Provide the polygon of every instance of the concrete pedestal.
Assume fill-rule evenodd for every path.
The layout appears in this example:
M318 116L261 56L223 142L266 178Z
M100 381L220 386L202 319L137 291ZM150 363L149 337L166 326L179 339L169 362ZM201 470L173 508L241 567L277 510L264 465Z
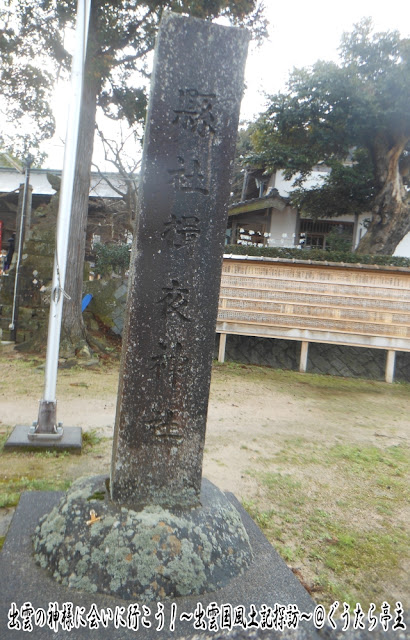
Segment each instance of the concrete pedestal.
M156 601L148 605L138 602L137 598L131 603L116 597L69 588L57 582L43 569L34 562L32 538L40 518L51 511L58 503L63 494L59 492L27 492L22 494L0 556L0 637L4 640L13 640L26 637L27 633L7 627L12 602L18 610L29 602L35 611L56 607L62 610L65 603L72 603L74 612L81 608L87 625L70 631L59 628L59 640L79 640L97 638L101 640L133 640L137 637L143 640L186 637L190 638L199 633L215 634L209 628L210 603L215 603L219 606L229 604L235 607L243 606L248 621L253 611L251 604L258 611L263 604L273 607L276 602L285 605L296 604L301 612L313 612L315 605L309 595L232 494L225 495L239 512L249 538L253 553L253 561L243 574L234 578L224 587L212 593L176 598L170 601ZM138 604L141 615L138 631L120 624L116 629L113 621L107 620L106 628L100 621L97 628L92 628L92 606L101 611L122 613L122 618L127 621L127 613ZM289 630L285 634L271 630L261 633L271 638L318 639L318 634L311 622L302 623L297 630ZM34 625L30 635L31 640L54 640L56 633L46 622L42 627ZM202 607L205 612L203 617L205 628L194 629L194 613ZM161 604L163 608L164 624L162 630L156 630L161 622ZM144 623L151 623L149 628L144 627L142 621L145 613ZM149 606L150 616L142 607ZM22 623L20 614L17 619ZM238 632L242 627L235 627Z

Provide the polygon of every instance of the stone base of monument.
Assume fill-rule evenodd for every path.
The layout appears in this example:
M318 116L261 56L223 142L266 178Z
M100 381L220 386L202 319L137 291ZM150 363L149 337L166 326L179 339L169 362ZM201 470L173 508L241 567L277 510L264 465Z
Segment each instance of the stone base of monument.
M33 428L26 425L17 425L14 429L4 445L4 449L8 451L35 451L42 450L67 451L73 453L81 453L82 447L82 427L63 427L61 434L33 434Z
M137 512L111 501L107 477L100 476L77 480L56 508L41 520L34 537L35 560L61 584L93 593L98 592L148 603L158 599L165 599L216 591L249 566L253 559L248 537L239 514L223 493L208 481L202 481L201 507L184 511L170 511L158 506L149 506Z
M225 604L244 612L246 632L239 622L234 628L241 638L253 633L247 622L265 605L272 608L276 603L296 605L301 612L313 612L315 605L309 595L232 494L222 494L205 480L203 494L210 500L216 499L216 510L226 510L229 523L221 522L222 511L213 518L205 513L210 506L205 504L203 517L198 519L184 542L178 539L184 532L183 526L175 536L176 520L160 520L154 509L147 511L147 519L151 519L151 526L140 539L139 546L142 562L136 582L143 583L145 602L134 589L127 600L112 593L125 578L119 557L132 566L132 559L121 544L134 539L135 516L121 509L113 516L104 510L106 486L98 480L91 500L86 500L87 485L77 485L78 496L69 498L61 492L25 492L21 497L0 556L0 638L6 640L22 637L23 632L8 626L8 621L23 624L23 611L33 609L31 640L48 640L55 637L51 613L46 622L40 613L59 609L56 624L60 638L112 640L175 638L191 638L206 631L213 637L217 636L210 626L214 609ZM167 589L147 582L154 568L161 580L166 572L162 554L174 555L174 563L169 559L167 572L181 591L188 590L190 583L196 591L204 589L205 593L193 595L167 596ZM258 637L302 639L319 637L312 622L300 622L298 630L257 632ZM40 567L34 556L33 537L37 548L37 556L43 556L43 549L52 559L54 547L65 548L64 557L55 559L55 570L60 576L53 577L48 569ZM206 551L208 538L213 549L219 547L226 535L232 542L227 544L226 559L215 557L215 568L202 566L212 550ZM104 566L112 575L107 593L97 585L99 577L91 562L94 548L102 566L101 585L107 577L103 578ZM103 519L94 521L106 512L106 518L115 518L104 545L102 541ZM69 605L78 625L69 631L62 628L61 621L70 613ZM72 576L66 574L66 564L72 566L73 556L79 558ZM238 513L246 531L243 535L231 507ZM65 518L70 504L76 505L72 520ZM62 582L64 576L75 583L77 588L71 588ZM207 591L211 585L225 584L214 591ZM204 550L192 548L202 539ZM162 548L161 537L168 542L168 550ZM206 586L203 575L206 571L211 583ZM218 521L222 528L219 532L213 529ZM183 560L179 565L180 579L177 568L179 554ZM253 558L249 559L248 540ZM152 601L146 602L150 592L153 596ZM68 528L63 534L64 519ZM236 558L236 568L230 558ZM41 519L40 532L37 527Z

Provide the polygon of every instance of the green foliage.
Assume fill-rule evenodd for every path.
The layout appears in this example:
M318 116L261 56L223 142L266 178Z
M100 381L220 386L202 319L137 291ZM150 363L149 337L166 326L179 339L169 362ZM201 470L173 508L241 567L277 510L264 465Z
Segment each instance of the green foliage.
M20 29L14 13L16 9L14 2L8 2L0 8L0 83L2 88L0 100L0 111L2 118L2 130L0 134L0 148L13 152L22 159L26 156L29 151L33 151L42 141L53 135L55 123L50 107L51 89L53 82L52 75L38 64L34 50L34 42L24 37L24 31ZM42 156L37 153L37 160Z
M241 200L241 197L243 184L246 160L252 150L252 136L255 129L255 125L251 124L246 127L238 129L236 148L235 158L231 181L231 198L232 202L237 202Z
M153 48L162 12L168 10L209 19L224 15L234 23L249 26L255 34L261 36L267 32L259 0L214 0L210 1L198 0L126 0L122 3L115 0L92 0L86 66L86 81L97 88L97 104L109 118L125 119L130 126L144 123L146 104L147 56ZM48 105L55 80L62 75L67 77L72 58L66 47L66 31L75 27L76 3L72 0L61 0L56 3L51 0L9 0L0 11L0 77L4 99L4 111L9 122L20 124L7 139L0 140L1 144L19 151L25 146L36 144L54 133L54 121Z
M83 274L83 241L88 211L89 180L98 109L108 117L119 121L118 132L122 124L132 128L128 135L118 134L113 141L103 137L107 159L115 165L129 185L125 197L127 210L131 215L135 208L135 190L128 180L135 169L135 147L131 165L124 161L124 146L127 139L140 139L144 120L146 103L145 92L149 76L148 68L162 12L168 10L212 19L221 15L238 24L248 24L255 33L265 29L259 0L124 0L93 0L91 4L84 74L83 99L80 117L76 172L78 188L74 191L73 210L75 214L72 221L68 252L77 257L67 275L66 288L69 298L64 306L63 329L75 350L84 335L81 317L73 310L78 308L82 294ZM41 115L46 104L45 95L59 76L67 76L71 58L65 44L73 39L67 37L67 31L73 28L76 15L76 1L70 0L8 0L4 20L10 30L10 41L4 43L5 55L0 55L0 76L12 75L9 91L16 101L16 105L22 109L31 86L36 86L35 100L36 112ZM35 59L35 71L31 73L29 85L17 71L22 51L23 61Z
M385 134L397 127L405 136L410 137L410 112L408 108L410 96L410 45L408 40L401 40L397 31L372 34L371 20L366 19L357 25L352 33L344 35L340 49L342 58L340 65L330 62L319 61L310 68L296 69L292 72L288 81L288 92L270 96L270 106L257 124L257 131L254 136L255 153L253 160L270 169L285 169L286 176L290 178L300 172L303 179L318 162L329 164L336 159L345 160L352 148L371 150L376 142L375 134Z
M326 236L326 252L335 252L350 253L352 245L352 240L351 236L347 233L341 232L336 228L332 229Z
M347 165L337 160L329 161L330 172L326 174L320 186L309 188L299 187L291 193L291 203L298 207L302 213L308 214L310 218L331 217L357 213L370 210L376 191L374 168L373 164L367 152L363 150L354 154L352 164Z
M227 254L257 256L272 258L302 260L349 263L354 264L360 264L379 265L403 267L410 267L410 259L397 256L369 255L361 255L344 250L322 250L318 249L306 250L302 250L295 248L271 247L262 247L238 245L226 245L223 251Z
M24 476L23 477L4 479L0 483L0 508L17 506L22 491L47 491L66 490L72 482L67 480L55 479L31 478Z
M319 61L310 68L296 69L290 75L286 92L271 96L269 107L256 124L256 130L253 136L254 152L247 158L255 166L270 171L282 169L287 179L295 178L294 186L301 188L293 196L293 202L314 217L320 217L368 211L372 208L380 216L370 228L373 235L370 245L378 253L391 252L410 228L410 223L401 222L404 207L408 207L408 195L404 187L409 178L408 161L410 150L410 39L401 39L398 32L373 33L371 19L363 19L351 33L343 36L340 48L341 60L339 65L332 62ZM308 191L302 187L305 180L318 163L323 163L332 169L332 174L326 177L321 186ZM344 166L353 149L355 153L349 166Z
M90 448L95 447L101 443L103 439L102 438L94 428L93 430L89 431L84 431L82 436L83 446L83 447L87 448L86 447Z
M130 245L124 244L99 244L101 243L95 245L94 250L96 258L95 259L95 272L102 276L110 275L112 272L123 275L129 267L130 257Z

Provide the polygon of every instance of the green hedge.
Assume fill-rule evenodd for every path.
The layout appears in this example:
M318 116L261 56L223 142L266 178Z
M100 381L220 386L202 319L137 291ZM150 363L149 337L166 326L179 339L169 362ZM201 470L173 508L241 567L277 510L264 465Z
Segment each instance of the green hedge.
M315 249L307 250L293 248L271 247L258 247L250 245L226 245L223 253L238 255L260 256L274 258L335 262L355 264L364 264L385 266L410 267L410 258L394 256L368 255L361 255L345 251L335 251ZM113 271L117 273L123 273L129 268L130 252L130 245L112 244L103 245L99 244L94 247L96 262L95 271L102 275L108 275Z
M316 249L308 250L293 248L271 247L259 247L248 245L226 245L224 249L224 253L229 254L239 255L260 256L274 258L280 258L317 261L338 262L357 264L382 265L389 266L410 267L410 258L394 256L368 255L359 255L351 252L341 251L332 251Z
M97 244L94 246L95 262L95 267L94 271L101 276L109 275L113 272L122 275L129 268L130 258L130 245L126 244Z

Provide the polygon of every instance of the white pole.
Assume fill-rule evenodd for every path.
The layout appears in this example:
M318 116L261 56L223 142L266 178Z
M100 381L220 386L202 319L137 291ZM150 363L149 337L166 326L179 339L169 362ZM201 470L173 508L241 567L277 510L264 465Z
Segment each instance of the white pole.
M75 51L73 57L71 75L71 94L72 98L68 117L63 168L57 224L56 245L50 306L45 373L45 385L43 399L40 403L39 417L36 431L41 433L56 432L56 389L59 348L63 303L64 297L68 294L64 292L73 191L77 150L78 134L80 118L85 56L87 47L88 27L91 0L78 0L77 8L76 37Z
M385 373L385 381L390 384L393 383L394 379L395 362L396 356L396 352L393 350L388 350L387 353Z

